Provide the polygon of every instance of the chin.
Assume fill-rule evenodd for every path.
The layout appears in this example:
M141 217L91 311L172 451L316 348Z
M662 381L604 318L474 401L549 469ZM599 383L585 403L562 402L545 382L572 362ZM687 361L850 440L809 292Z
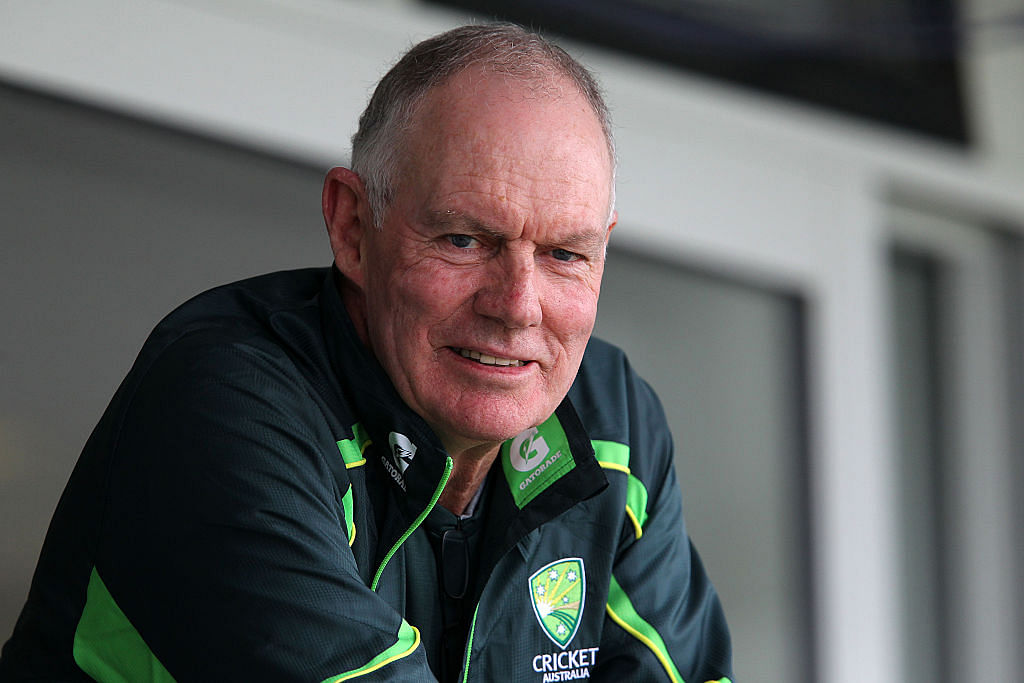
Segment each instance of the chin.
M444 425L446 431L464 442L470 442L478 444L499 444L544 421L547 417L519 416L511 415L507 412L503 412L491 419L479 419Z
M499 444L515 436L533 425L524 423L520 428L516 422L516 426L496 425L481 426L477 425L454 425L451 433L467 442L482 444Z

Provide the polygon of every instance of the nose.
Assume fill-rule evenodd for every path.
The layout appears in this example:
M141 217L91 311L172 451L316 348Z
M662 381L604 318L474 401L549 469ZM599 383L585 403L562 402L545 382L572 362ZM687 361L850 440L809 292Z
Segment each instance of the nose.
M508 250L488 264L488 271L485 282L476 295L474 301L474 309L476 313L500 322L508 329L520 329L539 325L543 317L537 272L532 252L515 252Z

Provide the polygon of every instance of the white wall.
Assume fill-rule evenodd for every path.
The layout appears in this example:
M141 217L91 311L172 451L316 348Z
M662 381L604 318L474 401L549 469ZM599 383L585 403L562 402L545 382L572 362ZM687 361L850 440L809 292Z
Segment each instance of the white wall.
M902 680L896 575L898 558L887 372L885 248L890 238L889 205L892 197L1019 230L1024 224L1024 148L1020 112L1024 110L1024 44L976 34L968 65L980 147L960 151L866 124L752 94L593 48L567 45L600 73L615 116L621 159L619 198L620 224L615 240L715 270L798 291L809 301L816 550L821 681L861 681L863 662ZM372 84L407 44L461 21L460 16L401 0L385 2L326 0L178 0L6 1L0 4L0 77L318 164L344 160L349 136ZM976 0L972 17L997 17L1012 0Z

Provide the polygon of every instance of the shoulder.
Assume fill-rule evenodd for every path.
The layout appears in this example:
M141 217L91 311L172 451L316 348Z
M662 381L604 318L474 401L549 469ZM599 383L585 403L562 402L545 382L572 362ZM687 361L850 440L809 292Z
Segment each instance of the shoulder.
M271 336L274 317L308 308L315 308L327 273L324 269L306 269L271 273L219 286L198 294L172 311L156 326L146 342L144 351L157 351L185 336L199 332L227 339L257 338Z
M302 404L308 410L312 375L329 371L324 360L310 360L316 346L323 346L317 299L326 274L322 268L274 273L214 288L194 297L167 315L151 333L114 400L126 411L131 405L136 418L142 403L163 411L172 407L221 415L241 406L280 411Z
M325 457L336 454L336 437L344 418L339 401L326 399L319 387L329 383L330 365L314 358L303 335L323 346L317 305L304 302L303 297L315 299L325 273L278 273L213 289L188 301L165 318L154 330L110 406L112 450L119 462L138 461L125 471L139 470L138 475L188 480L188 471L221 472L225 477L268 476L266 472L326 472Z
M168 314L152 331L140 352L132 371L133 375L148 374L154 366L168 366L169 370L181 370L182 363L226 370L238 363L252 362L257 358L282 360L288 356L290 348L303 346L296 339L304 321L306 328L317 328L319 324L318 298L325 276L325 269L307 269L267 274L216 287L193 297Z
M624 352L617 347L598 338L592 338L569 396L592 440L616 442L628 446L635 462L638 453L644 453L643 459L651 460L651 454L671 455L671 437L661 403L651 386L635 371Z

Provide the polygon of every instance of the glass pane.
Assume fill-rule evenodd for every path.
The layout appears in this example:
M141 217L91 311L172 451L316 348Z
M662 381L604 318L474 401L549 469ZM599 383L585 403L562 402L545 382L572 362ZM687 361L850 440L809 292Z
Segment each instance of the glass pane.
M0 214L4 239L0 244L0 518L0 644L7 640L24 603L48 523L73 466L89 434L152 327L174 307L205 288L261 272L327 263L330 257L318 210L323 171L0 84Z
M663 402L673 432L687 524L722 598L732 630L736 678L769 683L813 679L812 643L809 634L811 595L809 575L802 304L796 296L708 275L614 248L609 254L596 333L626 349L634 366L655 388Z
M1011 459L1014 469L1012 474L1016 492L1024 490L1024 420L1019 419L1024 413L1024 240L1015 234L1004 236L1002 240L1004 261L1001 267L1005 275L1006 315L1008 327L1009 368L1010 372L1010 395L1007 403L1010 417ZM1016 506L1012 513L1014 517L1014 528L1018 530L1014 537L1015 547L1013 555L1016 584L1016 634L1024 637L1024 533L1020 532L1024 527L1024 496L1016 495L1014 501ZM1024 651L1018 646L1016 653L1015 670L1024 670Z
M903 636L905 640L906 671L913 671L918 680L941 682L949 680L948 634L943 625L948 623L948 608L946 603L948 566L944 559L945 510L944 477L947 439L943 435L939 313L940 265L930 257L897 250L891 258L894 366L894 397L895 401L901 514Z

